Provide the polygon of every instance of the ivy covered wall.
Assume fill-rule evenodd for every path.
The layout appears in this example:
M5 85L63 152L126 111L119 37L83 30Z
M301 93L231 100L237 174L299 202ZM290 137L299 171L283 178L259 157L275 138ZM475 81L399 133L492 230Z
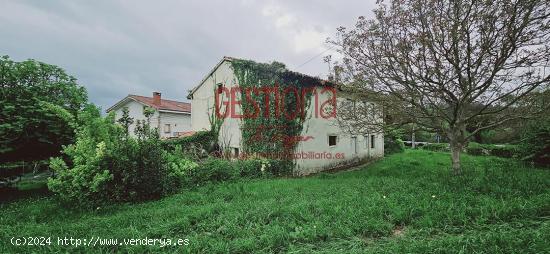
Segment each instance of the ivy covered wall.
M255 62L248 60L235 59L231 61L231 66L237 79L237 86L239 90L242 113L242 151L247 154L253 154L262 157L277 157L282 159L282 164L290 170L295 166L292 157L303 129L308 110L311 106L311 96L316 92L315 87L321 85L327 85L320 80L316 78L287 70L284 64L277 62L273 62L269 64Z

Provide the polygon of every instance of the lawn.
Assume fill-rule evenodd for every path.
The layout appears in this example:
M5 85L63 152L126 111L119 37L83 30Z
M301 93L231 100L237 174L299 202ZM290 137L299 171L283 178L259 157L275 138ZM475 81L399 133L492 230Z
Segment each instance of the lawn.
M152 202L109 206L87 211L79 211L62 206L51 197L31 198L0 205L0 253L13 252L109 252L116 251L140 253L145 252L253 252L331 253L338 252L351 253L380 252L393 253L412 252L435 253L548 253L550 236L550 170L528 168L507 158L463 156L464 175L456 178L450 174L448 153L408 150L354 171L287 179L261 179L210 185ZM76 246L57 246L57 237L90 238L189 238L189 246ZM52 245L16 247L10 244L10 237L35 236L52 237Z

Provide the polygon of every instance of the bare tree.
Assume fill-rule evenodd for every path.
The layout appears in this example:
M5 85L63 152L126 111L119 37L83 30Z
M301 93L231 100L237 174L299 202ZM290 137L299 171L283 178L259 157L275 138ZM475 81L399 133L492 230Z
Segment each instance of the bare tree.
M453 172L457 174L461 173L460 156L470 137L482 130L493 127L508 121L527 117L530 108L524 99L532 91L549 82L550 5L548 0L483 1L469 0L446 1L440 0L395 0L388 3L380 1L372 19L360 17L354 29L339 28L337 38L331 42L337 45L344 58L341 64L354 84L400 101L398 109L414 123L426 129L445 133L450 141ZM474 122L478 125L467 133L466 126ZM491 121L475 121L492 114ZM481 107L471 107L471 105L484 105Z

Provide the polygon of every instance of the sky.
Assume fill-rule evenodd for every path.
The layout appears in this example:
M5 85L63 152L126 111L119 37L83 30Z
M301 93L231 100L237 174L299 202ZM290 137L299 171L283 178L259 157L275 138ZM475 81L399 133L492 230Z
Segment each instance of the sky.
M371 17L376 1L345 0L339 1L290 0L272 1L239 0L231 1L121 1L117 0L101 1L62 1L48 0L20 1L0 0L0 55L9 55L13 60L20 61L30 58L59 66L78 79L78 83L87 88L90 101L106 109L129 94L151 96L153 91L162 92L162 98L185 101L189 90L196 86L224 55L264 62L278 61L286 64L289 69L314 76L327 77L328 67L322 56L338 54L326 42L327 38L334 36L339 26L352 27L359 16Z

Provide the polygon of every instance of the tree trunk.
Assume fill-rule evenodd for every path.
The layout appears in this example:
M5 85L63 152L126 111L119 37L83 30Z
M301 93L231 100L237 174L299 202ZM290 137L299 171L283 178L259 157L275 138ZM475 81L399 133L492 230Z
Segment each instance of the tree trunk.
M449 135L449 140L451 152L452 170L454 175L460 175L462 172L461 167L460 156L464 147L466 142L465 135L465 125L460 123L459 123L454 126L454 128L450 130Z
M462 150L462 146L461 146L457 144L451 144L451 154L452 166L453 174L455 175L459 175L463 172L461 170L460 157Z

